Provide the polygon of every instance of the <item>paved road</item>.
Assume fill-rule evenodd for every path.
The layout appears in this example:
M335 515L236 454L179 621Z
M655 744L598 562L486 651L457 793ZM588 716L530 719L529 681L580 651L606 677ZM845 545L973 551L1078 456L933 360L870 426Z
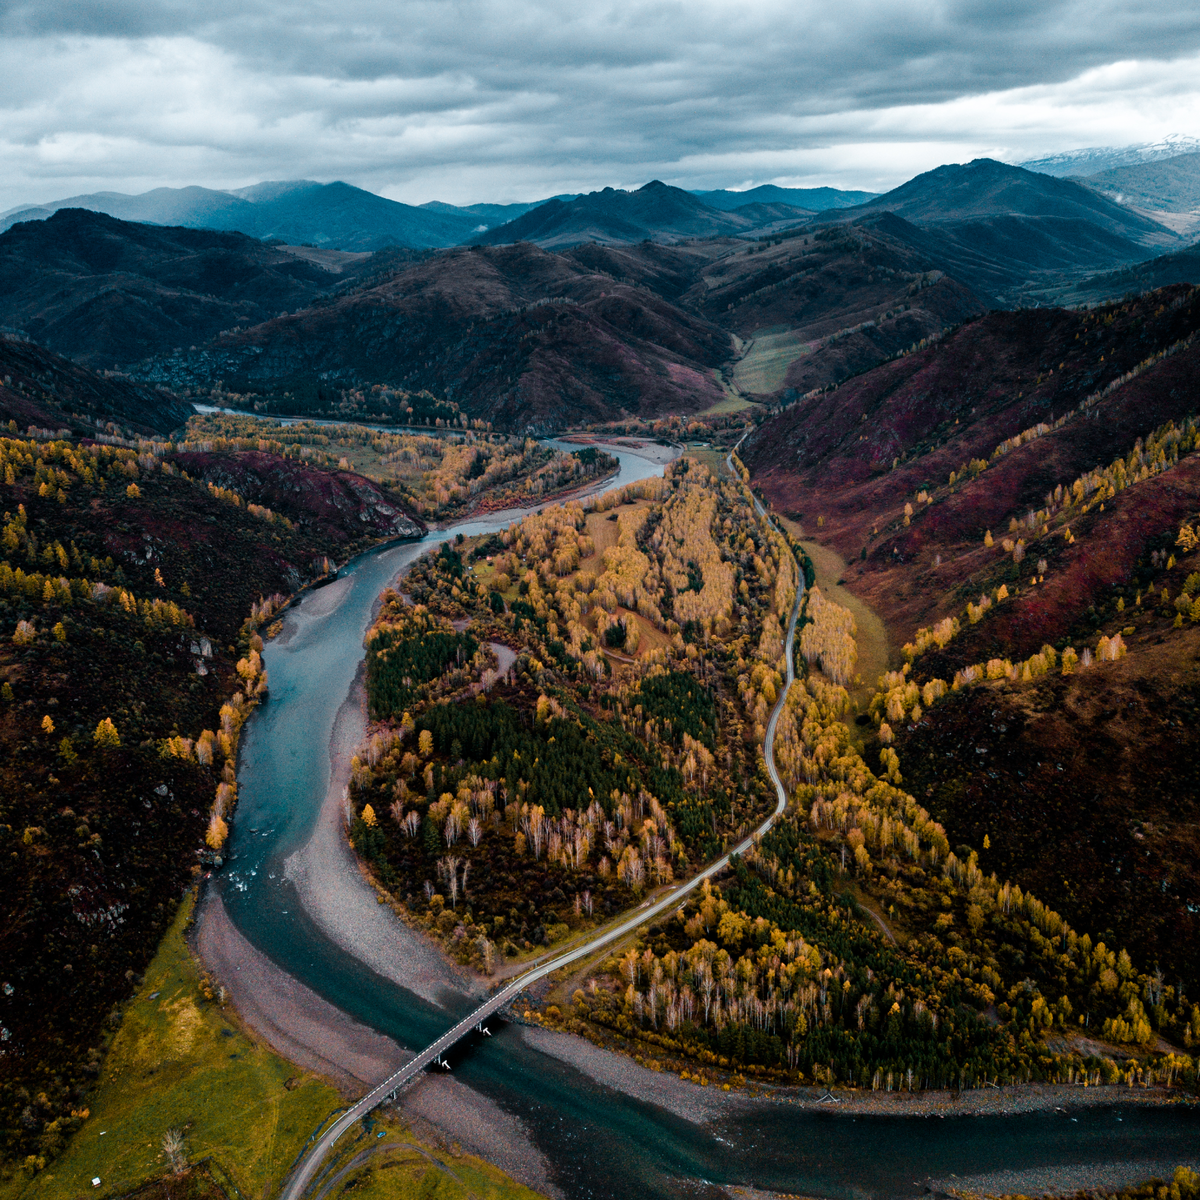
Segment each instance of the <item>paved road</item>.
M793 652L796 623L804 589L803 575L798 568L796 596L785 641L786 683L769 718L764 744L764 754L768 771L777 793L777 805L771 815L748 837L686 882L681 883L653 902L647 902L619 924L607 927L589 940L547 958L510 982L346 1111L317 1139L286 1182L279 1200L299 1200L325 1157L341 1134L443 1055L461 1039L539 979L592 954L667 911L675 909L687 895L709 879L726 869L732 856L745 854L760 836L765 834L787 807L788 799L774 760L773 747L777 723L794 677ZM755 497L754 504L765 520L771 520Z

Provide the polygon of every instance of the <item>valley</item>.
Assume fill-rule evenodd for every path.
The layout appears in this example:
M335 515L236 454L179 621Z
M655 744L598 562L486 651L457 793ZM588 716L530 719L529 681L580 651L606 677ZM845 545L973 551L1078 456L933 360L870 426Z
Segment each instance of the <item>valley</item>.
M147 1187L276 1196L319 1124L529 966L620 926L620 937L526 987L491 1028L360 1125L314 1193L679 1196L681 1187L904 1195L970 1175L993 1192L1056 1188L1044 1165L1068 1160L1117 1188L1196 1163L1197 703L1200 699L1200 292L1183 212L1195 154L1064 179L987 160L939 168L883 195L775 188L693 193L658 182L511 206L405 206L314 184L125 197L124 216L66 202L0 232L0 510L0 883L0 1191L17 1199L76 1195L95 1171L109 1197ZM253 1094L271 1095L269 1153L249 1156L212 1104L183 1111L188 1079L207 1096L225 1087L257 1131ZM949 1120L895 1158L904 1121L973 1113L978 1136ZM857 1160L832 1166L811 1150L838 1105L837 1134ZM618 1164L577 1149L615 1130L628 1144ZM320 245L299 239L333 212L347 225ZM98 1116L120 1133L121 1154L99 1141ZM145 1099L133 1114L117 1078Z

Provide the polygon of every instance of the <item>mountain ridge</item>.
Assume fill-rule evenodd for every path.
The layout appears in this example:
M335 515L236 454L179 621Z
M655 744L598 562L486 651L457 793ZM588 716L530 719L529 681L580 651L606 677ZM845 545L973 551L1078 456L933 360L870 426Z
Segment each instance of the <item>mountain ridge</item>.
M354 251L383 249L393 245L411 249L426 249L459 243L480 223L470 214L430 210L397 202L339 181L323 184L307 181L276 181L228 192L194 186L176 189L162 187L134 197L120 193L92 193L42 205L23 205L0 215L0 230L32 214L46 217L65 208L82 208L129 221L242 233L247 236Z
M519 241L532 241L546 249L563 249L589 241L605 243L651 240L674 240L765 232L807 221L814 213L786 205L751 203L731 211L713 208L694 194L654 180L631 192L608 187L568 201L552 200L531 210L512 221L472 237L469 244L496 245Z
M1014 165L1033 171L1056 176L1086 176L1120 166L1167 160L1180 154L1200 151L1200 138L1183 134L1172 134L1156 142L1140 143L1122 147L1092 147L1068 151L1019 162Z

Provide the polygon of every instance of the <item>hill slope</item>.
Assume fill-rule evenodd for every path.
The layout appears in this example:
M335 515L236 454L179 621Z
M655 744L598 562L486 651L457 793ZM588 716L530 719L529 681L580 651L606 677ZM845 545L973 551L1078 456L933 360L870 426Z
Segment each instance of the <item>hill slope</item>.
M80 209L63 209L44 221L18 224L0 236L0 326L19 329L46 346L97 367L134 362L149 355L210 339L222 329L252 324L308 302L337 278L315 265L241 234L135 224Z
M378 384L445 397L474 416L507 428L557 429L570 422L701 411L725 398L717 367L745 393L773 394L785 387L824 387L987 308L988 300L939 270L936 239L888 214L809 237L796 236L749 245L738 239L710 239L673 247L649 243L577 246L556 254L522 243L510 247L451 251L376 274L365 264L362 284L284 318L220 338L205 348L149 360L138 369L173 388L209 388L217 381L273 410L333 415L339 391ZM751 343L732 365L733 342L725 330ZM330 393L315 409L305 399L315 386ZM801 357L804 370L789 378L787 365Z
M194 413L193 405L160 388L147 385L122 376L99 375L33 343L0 335L0 422L15 421L18 430L24 434L30 426L57 431L64 428L79 436L94 433L96 429L113 432L109 427L111 423L128 435L165 436L183 426Z
M1121 204L1142 209L1170 211L1174 212L1200 208L1200 151L1160 161L1122 166L1096 173L1083 180L1088 186Z
M731 372L741 391L769 396L786 388L806 390L838 381L988 307L989 298L947 274L945 248L916 227L887 214L725 253L706 269L680 302L750 342Z
M1087 313L1051 309L986 315L930 347L870 370L831 392L806 397L761 427L744 445L755 484L786 513L843 555L845 584L879 611L896 646L946 618L959 622L947 645L916 652L910 676L920 686L979 664L1021 663L1046 645L1096 652L1099 638L1122 631L1129 657L1073 676L1004 677L925 704L927 712L892 724L906 782L929 801L954 843L989 836L994 850L979 865L1006 873L1090 927L1139 942L1170 971L1195 979L1194 966L1180 950L1198 933L1194 903L1200 892L1200 860L1194 836L1196 676L1197 636L1188 602L1182 612L1175 603L1200 558L1176 542L1178 530L1200 513L1200 459L1194 434L1200 403L1200 289L1176 287ZM1070 854L1071 870L1046 850L1051 843ZM1136 830L1149 854L1131 850ZM983 596L991 607L967 613Z
M445 396L469 414L505 428L559 430L569 422L609 420L623 413L650 416L666 411L693 412L709 407L724 397L713 370L730 355L731 338L710 321L684 311L635 283L659 277L669 282L695 273L713 251L630 246L621 254L623 280L594 267L586 246L577 254L556 255L522 242L514 246L452 251L388 274L379 282L246 331L222 336L209 349L143 364L147 376L176 387L207 386L221 378L232 391L247 393L311 386L312 379L327 380L330 389L369 382Z
M1081 281L1061 291L1062 302L1074 304L1085 303L1093 304L1109 301L1131 294L1180 283L1200 284L1200 243L1181 250L1159 256L1117 271L1104 273Z

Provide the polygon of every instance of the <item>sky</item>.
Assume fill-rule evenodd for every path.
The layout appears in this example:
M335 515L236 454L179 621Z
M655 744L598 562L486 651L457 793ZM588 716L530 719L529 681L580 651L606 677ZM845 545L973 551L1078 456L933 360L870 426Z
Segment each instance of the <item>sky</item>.
M1200 135L1200 4L1104 0L623 0L0 0L0 209L100 190L139 192L160 186L241 187L264 180L339 179L407 203L516 201L607 186L634 187L655 177L682 187L827 186L883 191L930 167L987 155L1011 162L1083 146L1126 145L1178 133Z

